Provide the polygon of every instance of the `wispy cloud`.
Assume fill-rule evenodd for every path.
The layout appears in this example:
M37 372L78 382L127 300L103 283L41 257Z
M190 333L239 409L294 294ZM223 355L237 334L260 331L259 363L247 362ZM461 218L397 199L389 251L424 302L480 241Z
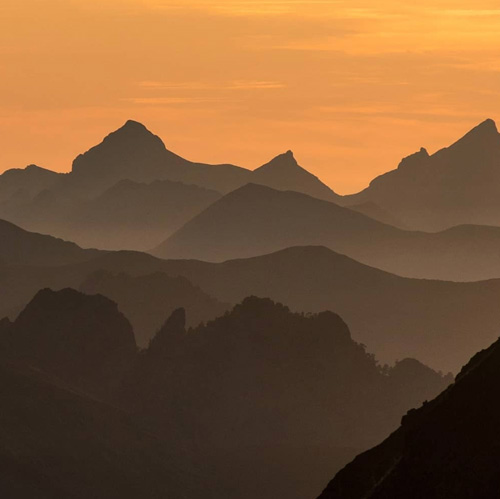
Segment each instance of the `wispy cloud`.
M246 80L235 80L230 82L224 83L187 82L144 81L137 83L141 88L153 90L184 90L188 91L205 90L260 90L279 89L287 87L284 83L276 81Z

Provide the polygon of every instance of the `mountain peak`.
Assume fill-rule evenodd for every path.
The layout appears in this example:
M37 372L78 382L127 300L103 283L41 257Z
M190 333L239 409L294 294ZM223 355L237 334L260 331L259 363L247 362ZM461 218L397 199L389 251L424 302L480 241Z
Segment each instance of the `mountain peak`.
M281 169L287 169L291 167L295 168L299 167L297 162L292 151L288 149L288 151L275 157L271 161L256 169L255 172L261 172L270 170Z
M491 119L487 119L472 129L465 135L451 146L452 147L462 146L469 147L467 146L483 147L486 145L493 143L500 143L500 135L497 129L496 123Z

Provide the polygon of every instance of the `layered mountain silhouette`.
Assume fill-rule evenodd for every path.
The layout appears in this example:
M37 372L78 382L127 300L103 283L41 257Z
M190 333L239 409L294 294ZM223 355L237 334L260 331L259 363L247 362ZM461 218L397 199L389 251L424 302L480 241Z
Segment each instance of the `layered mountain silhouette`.
M327 309L336 310L347 321L356 340L364 342L384 363L407 357L416 357L435 368L456 372L469 356L498 335L500 287L500 280L464 283L410 279L400 277L366 266L323 247L295 247L259 257L225 262L220 264L189 260L163 261L146 254L131 252L98 252L80 263L54 267L0 265L0 316L8 315L13 320L39 289L48 287L55 289L84 287L87 291L108 293L123 306L123 311L138 328L137 334L141 345L150 338L152 331L174 308L182 305L180 297L195 318L191 325L221 313L221 304L235 304L250 295L268 297L289 305L294 311L317 312ZM173 277L184 277L202 291L193 290L192 299L187 301L188 284L179 285ZM106 277L102 286L98 281L88 288L89 276L97 272ZM171 277L150 276L159 272ZM122 272L128 276L115 277Z
M441 230L450 226L463 224L500 225L500 203L499 199L500 171L500 135L493 120L488 119L477 126L454 144L431 155L423 148L418 152L402 160L398 168L374 179L368 188L357 194L344 197L343 202L348 205L371 202L396 215L408 227L425 230Z
M322 499L335 499L416 498L443 499L447 498L466 499L486 499L497 497L500 490L500 477L498 473L498 463L500 459L500 446L498 428L500 409L498 394L500 387L500 341L474 356L457 377L456 383L431 402L426 403L418 410L412 409L402 420L401 427L380 445L361 455L339 472L320 497Z
M101 143L75 159L70 174L59 174L32 165L23 170L9 170L0 176L0 217L34 231L48 233L77 242L83 246L107 249L127 249L146 250L156 245L224 194L249 182L267 185L283 190L297 190L322 199L339 200L339 196L317 178L298 165L290 150L254 171L227 164L211 165L191 162L167 150L162 140L139 123L130 120L124 126L107 136Z
M254 184L248 184L223 197L185 225L154 250L153 254L163 258L180 258L218 261L255 256L298 245L323 245L369 265L408 277L433 278L462 281L483 279L500 276L500 228L477 226L459 226L440 233L430 233L405 231L376 221L366 216L330 202L319 200L303 194L289 191L285 192Z
M152 274L133 277L125 273L115 273L104 271L97 271L89 276L80 286L80 290L88 294L101 294L110 298L117 303L119 308L130 321L133 327L138 345L145 348L169 315L180 306L186 310L189 321L188 326L196 326L200 323L213 319L222 315L230 306L220 302L207 294L183 277L170 277L164 273L158 272Z

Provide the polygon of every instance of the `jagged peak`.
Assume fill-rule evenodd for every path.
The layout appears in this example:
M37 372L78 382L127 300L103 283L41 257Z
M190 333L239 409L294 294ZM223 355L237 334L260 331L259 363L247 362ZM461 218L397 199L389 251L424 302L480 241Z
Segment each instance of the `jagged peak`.
M255 172L264 171L272 169L283 169L291 167L297 168L298 164L296 160L292 151L290 150L277 156L267 163L256 169Z
M422 146L419 151L408 156L402 159L399 165L398 164L398 169L406 168L415 166L427 161L430 157L428 151Z

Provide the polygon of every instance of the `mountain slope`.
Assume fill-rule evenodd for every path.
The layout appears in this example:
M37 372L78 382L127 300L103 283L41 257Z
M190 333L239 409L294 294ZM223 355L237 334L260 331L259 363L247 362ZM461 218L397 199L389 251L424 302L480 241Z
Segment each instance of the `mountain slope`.
M486 120L473 129L454 144L429 155L425 149L402 160L398 168L374 179L368 188L357 194L344 197L343 203L348 205L372 202L389 211L398 215L408 227L426 230L440 230L455 225L463 224L500 225L500 141L500 135L493 120Z
M99 253L97 250L85 250L73 243L61 240L51 236L26 231L11 223L0 219L0 264L33 265L60 265L87 260L95 256Z
M464 226L435 234L405 231L376 221L349 209L296 192L283 192L253 184L249 184L220 199L180 229L154 250L153 254L163 258L192 258L213 261L250 257L298 245L323 245L350 256L363 263L401 275L412 277L454 280L476 280L500 276L500 229L492 227Z
M300 166L295 159L292 151L289 151L276 157L268 163L254 170L249 177L249 182L263 185L280 190L301 192L317 198L332 201L337 201L342 198L336 194L316 177Z
M361 455L339 472L320 497L322 499L384 499L404 497L410 499L424 498L433 499L486 499L497 497L500 490L500 476L498 472L498 464L500 460L500 440L498 430L498 421L500 417L500 406L498 395L500 388L500 342L498 341L489 348L478 353L462 370L455 383L433 401L425 404L420 409L411 411L403 418L401 427L380 445Z

